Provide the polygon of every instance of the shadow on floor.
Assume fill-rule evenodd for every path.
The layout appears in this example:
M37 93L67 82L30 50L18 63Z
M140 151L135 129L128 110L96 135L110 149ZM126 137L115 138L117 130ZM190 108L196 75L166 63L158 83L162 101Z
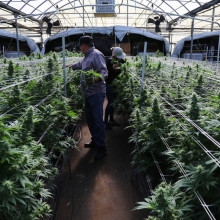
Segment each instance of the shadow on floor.
M63 173L56 205L54 220L140 220L147 216L143 212L133 211L131 210L136 206L136 202L144 199L142 197L133 186L131 178L130 154L131 150L128 144L128 132L123 128L127 126L127 120L122 117L116 117L116 120L122 125L106 132L106 142L108 151L108 155L103 159L99 161L94 161L93 159L94 151L92 150L83 148L83 144L90 141L90 135L86 123L82 123L82 139L79 144L80 151L73 151L70 156L71 179L69 175L68 166L66 165Z

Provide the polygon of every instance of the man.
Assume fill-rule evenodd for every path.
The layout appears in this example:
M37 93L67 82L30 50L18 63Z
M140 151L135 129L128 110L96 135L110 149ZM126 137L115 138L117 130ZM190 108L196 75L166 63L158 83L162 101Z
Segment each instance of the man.
M116 123L114 119L114 112L113 103L115 96L114 89L112 85L113 82L116 77L121 73L120 64L126 63L125 62L123 59L126 55L120 47L115 47L112 52L112 57L108 59L107 59L106 63L108 71L108 77L106 80L106 94L108 102L108 103L105 110L105 120L106 128L107 130L112 128L112 126L115 126L120 125Z
M80 79L81 85L85 98L85 106L87 122L92 137L92 141L89 143L84 145L85 148L92 148L96 149L96 151L94 159L96 160L100 159L106 155L105 136L105 126L103 120L103 106L106 89L105 78L107 77L108 73L104 56L99 50L95 49L94 44L93 38L87 35L80 37L79 41L80 49L85 56L82 61L74 64L68 65L65 67L70 67L74 70L80 69L82 70ZM86 73L92 70L100 74L102 78L98 77L94 77L89 84L86 78Z

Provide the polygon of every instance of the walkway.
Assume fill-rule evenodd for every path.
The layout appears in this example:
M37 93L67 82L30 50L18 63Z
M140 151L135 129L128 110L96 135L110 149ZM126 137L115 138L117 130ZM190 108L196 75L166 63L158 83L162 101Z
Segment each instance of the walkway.
M120 117L116 117L116 121L120 123L121 127L114 127L113 129L106 132L106 140L108 151L108 155L103 159L99 161L94 161L93 159L94 151L92 150L83 148L83 144L90 141L90 134L87 126L84 122L82 126L82 139L78 146L81 150L78 152L74 150L70 156L71 166L71 179L69 176L68 168L66 167L62 176L62 181L60 185L60 195L57 202L57 207L54 220L140 220L145 217L138 211L132 211L136 204L136 202L142 200L132 185L131 180L130 154L130 150L128 146L128 134L124 129L127 125L126 121Z

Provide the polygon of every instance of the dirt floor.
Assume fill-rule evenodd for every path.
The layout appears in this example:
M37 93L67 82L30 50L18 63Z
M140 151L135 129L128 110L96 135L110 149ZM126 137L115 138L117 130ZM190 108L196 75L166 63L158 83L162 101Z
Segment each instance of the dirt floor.
M106 142L108 153L104 159L97 161L93 161L94 152L93 150L84 148L84 143L90 142L90 134L86 123L82 123L82 139L78 145L80 151L73 150L70 156L70 161L71 175L69 175L69 170L67 164L66 165L62 175L62 179L58 189L59 193L57 197L55 214L53 218L55 220L140 220L144 218L143 212L131 210L135 207L137 201L143 200L142 196L137 191L132 183L132 172L130 164L130 154L131 150L128 144L128 131L123 130L126 125L127 127L127 121L122 117L116 116L116 121L121 124L119 127L115 127L111 130L106 131Z

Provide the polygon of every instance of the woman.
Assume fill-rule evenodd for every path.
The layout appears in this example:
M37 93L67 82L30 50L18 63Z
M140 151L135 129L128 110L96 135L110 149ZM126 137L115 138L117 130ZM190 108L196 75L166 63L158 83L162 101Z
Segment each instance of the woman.
M121 73L120 64L126 63L125 62L125 60L123 59L126 55L120 47L115 47L112 52L112 57L106 60L106 63L108 71L108 77L106 80L106 95L108 102L108 103L105 110L105 119L104 121L106 125L106 129L111 129L113 125L114 126L118 126L119 124L116 123L114 119L114 112L113 103L115 96L115 94L114 89L112 84L115 78Z

